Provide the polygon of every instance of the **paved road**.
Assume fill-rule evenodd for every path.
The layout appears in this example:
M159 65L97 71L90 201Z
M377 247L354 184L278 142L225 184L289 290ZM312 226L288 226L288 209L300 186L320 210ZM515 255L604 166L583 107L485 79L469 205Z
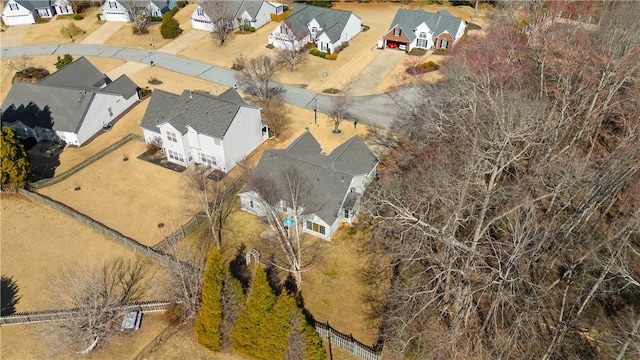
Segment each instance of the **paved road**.
M70 54L76 56L93 56L115 58L148 64L153 61L156 66L187 75L228 86L232 86L236 83L234 71L218 67L181 56L148 50L104 45L80 44L61 44L57 45L40 45L1 47L0 53L2 57L27 55L31 56L46 55L59 55ZM353 96L352 112L359 117L361 123L387 128L391 126L395 112L396 106L387 95L383 94L362 96ZM317 96L317 111L327 113L331 103L331 96L317 93L300 88L284 85L287 90L285 100L292 105L305 108L314 109Z

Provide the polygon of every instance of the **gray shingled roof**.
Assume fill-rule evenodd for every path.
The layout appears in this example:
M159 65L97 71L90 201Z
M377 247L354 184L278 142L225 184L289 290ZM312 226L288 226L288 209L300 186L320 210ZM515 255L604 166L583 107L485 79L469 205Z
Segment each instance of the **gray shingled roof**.
M71 63L67 65L50 75L40 80L39 84L56 87L61 87L93 91L98 89L106 83L110 83L111 81L107 76L100 71L84 57L80 57Z
M306 132L294 141L285 149L267 149L253 172L257 175L272 178L277 187L281 199L288 199L284 182L280 178L284 170L292 168L304 177L308 191L300 201L305 214L315 214L328 224L332 224L339 217L338 213L348 192L352 178L357 175L368 174L376 165L378 161L359 136L354 136L327 155L322 154L320 145L310 132ZM252 190L248 186L242 192ZM353 197L346 197L351 201L355 201Z
M177 0L151 0L151 1L154 5L158 7L163 14L167 12L177 5Z
M219 96L185 90L181 95L174 94L157 89L153 93L141 124L142 128L157 132L157 126L167 122L184 134L189 126L200 133L219 138L223 138L241 106L248 106L232 88Z
M18 3L27 9L31 11L33 11L36 9L43 8L47 8L51 6L51 4L49 0L17 0ZM9 0L4 0L4 3L5 9Z
M15 82L2 105L2 121L9 123L19 120L32 128L38 126L64 132L77 132L95 95L102 92L119 95L128 98L136 93L137 85L124 74L112 83L107 76L103 74L83 57L82 57L36 83ZM104 84L105 82L110 84L102 89L94 84Z
M454 16L446 10L442 10L435 13L426 12L424 9L413 10L405 9L398 9L389 29L390 30L399 25L403 32L406 34L410 41L412 41L417 37L414 31L417 26L424 22L434 33L435 37L446 31L454 38L461 24L464 20Z
M261 6L262 6L263 1L240 1L240 4L238 8L235 13L237 18L239 16L245 11L254 19L255 19Z
M284 21L297 38L300 39L309 34L308 23L314 19L319 23L322 30L333 42L337 41L340 37L352 13L349 11L299 4L295 4L291 13L288 18Z

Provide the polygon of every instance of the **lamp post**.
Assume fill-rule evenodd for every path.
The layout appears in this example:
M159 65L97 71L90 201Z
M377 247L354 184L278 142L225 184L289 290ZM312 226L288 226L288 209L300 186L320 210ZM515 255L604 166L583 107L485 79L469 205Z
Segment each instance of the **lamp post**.
M318 125L317 124L317 95L315 98L314 116L314 124Z

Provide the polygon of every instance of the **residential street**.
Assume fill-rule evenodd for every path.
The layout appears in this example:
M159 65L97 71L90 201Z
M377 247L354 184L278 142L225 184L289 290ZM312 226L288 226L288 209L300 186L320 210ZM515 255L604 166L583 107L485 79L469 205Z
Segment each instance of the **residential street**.
M229 69L222 68L176 55L156 51L104 45L80 44L56 44L54 45L39 45L4 47L0 48L2 57L53 55L94 56L120 59L148 64L152 61L158 67L232 87L235 83L235 72ZM353 96L353 113L360 118L361 123L380 127L389 128L392 124L396 106L386 94L374 94L376 95ZM300 88L284 85L287 90L285 100L292 105L311 109L315 107L315 97L317 96L318 111L326 113L330 107L331 101L331 96L317 93Z

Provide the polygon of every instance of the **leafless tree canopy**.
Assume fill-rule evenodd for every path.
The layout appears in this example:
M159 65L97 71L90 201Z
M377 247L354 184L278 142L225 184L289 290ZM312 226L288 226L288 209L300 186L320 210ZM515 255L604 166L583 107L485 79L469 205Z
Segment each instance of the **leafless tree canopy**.
M293 275L298 290L302 290L302 273L317 263L320 253L318 242L303 235L304 218L302 214L307 213L314 208L313 199L309 197L311 184L306 177L294 168L283 168L276 176L270 177L260 174L253 174L250 184L259 197L257 204L263 212L273 233L274 259L270 260L273 265ZM294 226L286 226L285 221L288 217L295 220Z
M120 2L127 10L127 12L136 29L138 34L143 34L148 28L151 24L151 20L150 16L146 12L144 7L148 4L143 1L137 0L121 0Z
M240 69L240 73L235 76L241 89L248 93L254 102L263 107L268 107L271 101L277 99L281 99L286 91L281 85L276 82L277 78L277 74L280 68L278 61L269 55L263 55L255 58L249 59L242 56L235 59L234 64Z
M333 133L340 133L339 126L341 122L354 116L351 111L352 102L349 97L347 92L344 91L337 95L333 97L331 101L331 105L328 113L331 117L330 121L334 126Z
M207 16L211 19L213 27L212 38L215 44L222 46L226 45L233 35L235 25L234 2L226 0L206 0L199 4Z
M288 129L292 122L287 104L281 99L272 99L267 106L262 109L262 117L275 137L279 137L282 133Z
M221 248L225 222L233 210L237 200L235 195L240 188L243 181L242 177L235 179L228 177L220 181L214 181L207 178L211 171L210 167L202 166L195 166L184 172L187 178L188 190L189 196L193 198L196 203L199 204L209 225L210 235L214 237L215 241L215 246L219 249Z
M637 3L622 3L603 9L598 27L561 25L540 20L524 37L521 29L511 25L491 27L499 36L470 39L448 66L447 81L437 85L421 84L402 105L405 110L398 123L399 143L365 196L370 236L365 245L371 253L372 306L383 323L383 335L390 350L415 358L619 358L638 356L638 327L640 316L640 198L638 194L640 171L638 64L630 59L638 56L640 43L626 40L637 34L630 14L639 12ZM525 13L537 20L539 8L533 5ZM545 26L537 39L535 26ZM619 34L620 42L611 41L613 33ZM382 278L391 279L381 287Z
M134 261L118 258L95 268L76 266L62 271L52 282L53 299L55 299L54 307L60 307L60 303L79 310L70 316L68 320L56 324L54 330L58 345L66 350L85 353L92 351L100 342L106 340L109 336L118 326L124 314L118 307L148 299L146 297L150 290L150 263L146 260L138 257Z

